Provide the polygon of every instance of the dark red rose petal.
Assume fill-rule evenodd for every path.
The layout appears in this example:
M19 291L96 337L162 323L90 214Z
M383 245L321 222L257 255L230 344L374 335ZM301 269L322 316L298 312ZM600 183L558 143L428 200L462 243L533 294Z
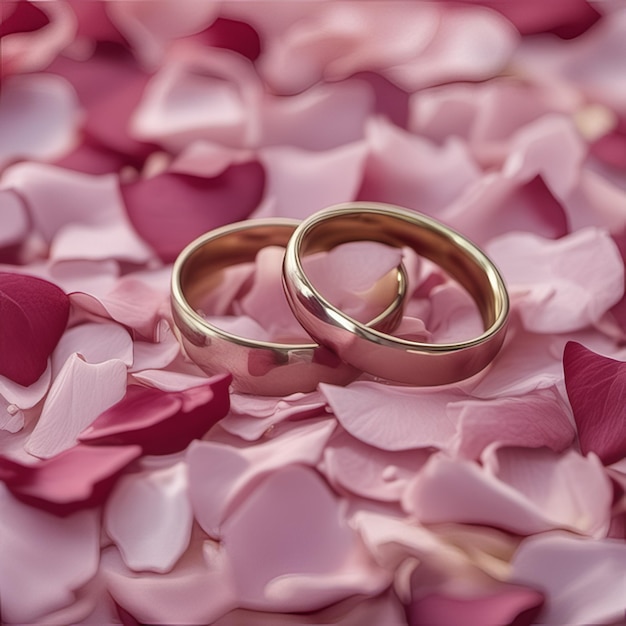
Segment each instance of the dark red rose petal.
M197 36L208 45L232 50L241 54L252 61L256 60L259 56L261 52L261 42L258 34L251 25L240 21L223 18L218 18L212 23L210 27Z
M489 595L471 598L456 598L438 594L428 595L413 602L407 609L408 623L412 626L449 626L453 624L468 626L499 626L503 625L526 626L533 624L543 605L544 599L540 592L529 588L512 585L502 585L502 589Z
M99 505L105 500L120 472L141 455L141 448L137 446L94 447L79 444L55 456L33 465L24 465L0 456L0 477L15 497L28 504L45 510L56 515L65 516L85 508Z
M35 382L45 371L48 358L58 342L65 329L68 320L70 304L68 296L56 286L44 280L31 276L0 272L0 375L5 376L23 386L28 386Z
M200 235L217 227L244 219L257 207L262 197L265 183L264 168L256 161L232 166L216 177L206 178L174 173L165 173L149 179L142 179L122 186L122 193L129 216L136 230L155 250L165 262L171 262L187 244Z
M7 2L2 12L8 16L0 22L0 38L11 34L32 32L40 29L50 23L48 16L40 9L31 3L23 0L12 3L13 12L9 12L9 3Z
M226 415L230 407L229 386L231 379L230 374L210 378L206 384L180 392L168 392L157 389L137 386L129 386L125 397L118 403L100 415L79 437L82 442L93 444L117 445L138 444L143 450L144 454L168 454L182 450L193 440L200 438L214 425Z
M567 393L571 404L578 430L581 450L584 454L595 452L606 465L610 464L626 457L626 362L622 362L594 353L576 342L569 342L565 348L563 360Z

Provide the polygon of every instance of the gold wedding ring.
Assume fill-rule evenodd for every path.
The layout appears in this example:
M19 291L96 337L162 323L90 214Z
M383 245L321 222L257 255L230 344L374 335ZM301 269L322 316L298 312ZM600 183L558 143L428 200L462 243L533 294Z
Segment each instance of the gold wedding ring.
M476 246L457 232L423 215L394 206L378 203L355 202L335 206L311 216L298 227L288 243L284 257L283 280L288 300L297 319L315 340L331 349L340 359L365 372L385 380L414 385L441 385L467 378L482 370L493 360L504 340L509 309L509 299L502 277L490 259ZM408 247L437 264L466 289L475 301L483 321L484 332L472 339L455 343L429 344L394 337L383 331L366 326L348 316L325 299L310 282L303 267L302 258L316 252L326 251L346 242L362 240L373 241L400 248Z
M239 392L281 396L296 392L312 391L321 381L345 385L361 373L358 369L342 361L330 350L313 342L294 344L248 339L223 330L204 317L216 313L205 308L206 296L219 287L226 278L226 269L237 264L254 261L257 253L267 246L286 246L299 222L286 219L259 219L230 224L207 233L189 244L180 254L173 267L171 286L172 311L179 338L187 355L204 371L210 375L229 371L233 376L233 388ZM402 266L381 278L377 298L390 304L367 325L386 331L392 331L400 321L406 288L406 275Z

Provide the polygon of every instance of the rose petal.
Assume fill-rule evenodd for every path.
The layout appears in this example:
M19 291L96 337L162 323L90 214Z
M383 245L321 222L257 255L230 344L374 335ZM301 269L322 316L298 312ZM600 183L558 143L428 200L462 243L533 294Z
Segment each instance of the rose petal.
M262 167L256 161L232 166L223 173L213 178L203 178L180 174L164 173L148 179L122 185L122 193L131 221L139 233L156 251L164 261L173 261L185 245L205 232L222 225L244 219L256 208L263 192L265 174Z
M58 517L21 503L12 496L4 485L0 484L0 507L2 511L0 518L0 594L2 598L2 618L7 623L33 623L50 612L69 605L74 601L74 592L85 584L96 574L99 556L99 515L97 511L82 511L65 518Z
M626 455L626 362L622 362L599 355L575 342L569 342L565 348L563 362L567 392L573 411L578 431L581 449L584 454L594 452L608 465L621 459Z
M141 387L134 385L129 386L123 399L103 412L80 433L79 440L92 444L123 445L134 444L141 446L144 454L170 454L183 449L193 440L201 437L227 413L229 406L228 388L231 377L222 375L207 380L203 385L180 392L166 392L158 389Z
M187 495L187 472L185 464L179 462L165 469L146 471L125 476L118 483L106 505L104 517L104 526L109 536L115 541L127 566L132 570L165 573L170 571L187 548L190 540L193 520L192 508Z
M127 446L96 448L79 444L55 456L35 464L25 465L0 457L0 466L11 473L11 477L4 482L15 497L28 504L57 515L66 516L74 513L78 510L96 506L105 500L117 476L125 467L139 456L141 449L137 446Z
M486 248L507 281L514 303L526 328L535 332L560 333L580 329L598 320L614 304L622 297L624 286L624 266L615 244L607 233L597 229L584 229L555 241L542 239L529 233L510 233L490 242Z
M626 568L626 545L621 541L602 540L586 541L564 533L551 533L529 538L523 541L513 559L513 580L542 588L546 596L546 605L541 615L541 623L558 625L567 624L583 624L618 623L624 617L624 572Z
M46 399L39 419L25 447L29 453L42 458L51 457L69 448L75 443L80 432L93 422L97 416L121 399L126 389L127 368L123 362L116 359L97 364L88 364L78 354L73 354L66 361L53 383Z
M69 301L66 295L56 286L46 281L30 276L0 272L0 316L2 323L0 330L0 374L23 386L30 386L43 374L47 366L47 360L62 335L68 320L69 312Z
M504 448L496 451L486 457L487 467L483 469L473 462L449 459L442 455L433 455L406 491L403 501L406 510L414 513L421 522L430 524L452 521L493 526L521 534L532 534L556 528L564 528L596 537L605 536L608 527L612 494L611 485L596 457L585 458L572 451L560 456L545 449Z
M567 407L554 387L529 392L520 397L501 397L486 401L470 399L450 405L447 411L454 416L458 426L458 430L453 447L457 455L472 459L478 458L487 446L547 447L557 452L564 450L571 444L575 436L575 431L570 420Z
M22 242L29 229L28 217L23 203L17 194L11 191L4 190L0 190L0 214L2 221L3 228L0 234L0 249L18 244Z
M294 463L314 465L319 460L324 446L336 425L331 419L307 421L305 425L296 425L281 436L274 436L267 442L248 448L235 448L231 446L209 441L195 442L190 446L187 454L190 480L190 497L196 518L201 527L212 536L221 536L223 522L234 508L244 502L257 487L258 483L264 476L278 468ZM213 468L220 468L217 473Z
M343 431L331 439L325 449L321 469L333 485L362 497L385 501L399 501L409 481L421 468L431 453L426 450L399 451L391 453L363 444Z
M232 565L241 607L279 611L311 611L354 594L374 595L389 583L387 573L375 567L361 547L356 535L344 522L337 501L326 485L312 469L293 465L271 474L260 483L225 523L223 529L223 541Z
M446 447L455 433L455 424L446 412L448 403L457 401L463 397L460 391L453 389L427 389L399 387L366 381L358 381L345 387L340 387L327 384L320 384L319 388L341 425L353 436L365 443L383 450L402 450L433 447ZM385 417L381 420L380 409L385 406Z

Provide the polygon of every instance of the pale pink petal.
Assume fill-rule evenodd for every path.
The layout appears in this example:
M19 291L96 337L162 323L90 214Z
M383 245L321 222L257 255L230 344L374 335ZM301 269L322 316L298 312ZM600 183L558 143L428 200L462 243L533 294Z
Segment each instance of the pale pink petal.
M508 21L492 11L478 7L470 8L460 7L452 9L448 7L442 11L434 36L428 43L427 47L412 59L387 69L385 74L398 85L409 91L415 91L419 88L452 81L483 80L496 75L503 69L513 53L518 42L518 34Z
M64 2L45 2L36 4L36 11L42 12L44 16L22 16L25 20L24 24L27 28L11 32L12 28L3 38L1 60L2 74L25 73L41 70L48 66L57 54L70 45L75 35L77 26L75 15L69 5ZM28 10L18 5L31 5L32 3L18 2L15 13ZM28 27L29 22L37 28ZM6 11L12 6L7 3ZM16 18L15 14L6 16Z
M526 182L540 175L549 188L559 198L565 197L576 184L583 160L586 155L586 147L571 119L558 115L546 115L522 128L513 138L508 157L503 168L504 176Z
M389 584L388 574L375 566L363 549L354 532L345 524L338 501L319 476L311 469L294 465L268 475L225 522L223 528L223 542L232 564L240 605L246 608L283 611L311 611L354 594L375 595Z
M558 333L577 330L599 320L606 311L622 297L624 289L624 265L615 244L607 233L598 229L584 229L556 241L546 240L528 233L513 233L502 236L490 242L487 250L503 274L512 296L514 308L518 311L525 327L535 332Z
M105 506L104 529L117 545L127 566L132 570L165 573L171 570L188 547L191 535L193 516L187 493L187 472L184 463L177 463L168 468L155 471L146 471L125 476L118 483Z
M153 342L136 340L133 344L133 364L129 371L133 373L137 373L146 370L159 369L166 368L180 354L180 345L169 324L166 320L160 320L155 328L155 341Z
M218 5L212 3L199 3L194 0L160 0L148 3L134 0L119 4L115 2L106 4L107 15L136 51L141 60L149 67L157 67L163 58L170 40L194 34L208 27L216 18L218 11Z
M289 145L273 146L261 149L259 158L267 170L267 197L272 201L271 208L258 212L257 216L280 216L304 219L314 212L335 204L354 200L361 184L365 160L367 155L367 145L361 141L318 152L310 151Z
M13 189L23 197L32 215L35 229L51 244L58 233L63 237L66 230L70 226L69 235L77 230L82 233L83 240L78 242L81 250L74 252L89 258L107 258L108 252L121 258L136 261L146 261L152 257L152 253L133 231L126 217L116 175L95 176L74 172L46 164L25 163L14 165L5 171L2 181L4 187ZM72 245L77 242L72 238Z
M471 399L449 405L448 412L455 416L458 426L458 430L453 446L455 453L463 457L477 459L487 446L496 446L546 447L557 452L564 450L573 442L576 433L570 418L568 408L555 387L528 392L521 397L501 397L486 401Z
M251 160L253 156L252 151L247 149L232 148L219 143L206 140L192 140L170 164L169 169L172 173L188 174L203 177L214 177L225 171L230 165L243 163Z
M448 404L459 400L465 396L457 388L440 388L435 391L423 388L397 387L369 381L358 381L345 387L321 384L320 389L337 419L350 434L362 442L383 450L403 450L434 447L444 448L448 446L455 432L455 423L446 412ZM384 406L384 417L379 411Z
M263 146L292 146L308 151L323 151L327 153L333 149L357 142L363 138L367 119L373 111L374 103L374 93L366 82L357 80L348 80L336 83L318 85L301 93L288 98L267 96L262 102L261 115L261 137L259 143Z
M179 392L168 392L157 389L130 385L121 401L102 412L79 436L79 440L95 445L139 445L145 454L155 455L170 454L184 449L195 439L203 437L228 411L229 405L228 387L231 379L229 375L220 375L203 381L201 385Z
M57 376L66 362L72 355L77 354L87 363L96 364L115 359L122 361L127 367L133 363L133 342L127 331L120 325L108 322L101 323L86 323L67 330L61 338L52 356L52 371L53 379Z
M362 497L385 501L395 501L399 500L410 479L419 471L431 453L426 450L398 451L393 453L375 448L362 443L345 432L342 431L331 439L325 449L321 470L334 486Z
M560 456L546 449L500 448L484 457L486 468L465 460L453 460L442 455L433 455L406 491L403 502L406 509L414 514L423 523L456 522L494 526L520 534L531 534L557 528L564 528L595 537L603 537L608 529L612 492L611 484L597 458L593 456L586 458L573 451Z
M618 461L626 456L626 361L619 361L599 355L574 342L569 342L565 349L563 362L567 392L572 408L578 431L580 446L583 453L595 452L607 465Z
M451 282L434 287L429 294L430 306L430 313L426 326L431 333L430 342L435 343L453 343L474 338L482 334L484 327L476 304L469 294L455 282Z
M256 142L259 130L258 111L261 89L258 77L247 60L228 50L211 50L209 54L195 54L184 46L180 46L150 80L140 102L133 115L130 128L133 136L144 141L157 142L175 153L180 152L189 142L203 139L232 147L247 147Z
M71 604L74 600L74 591L89 581L97 571L99 555L99 515L96 510L79 512L63 519L19 502L10 494L5 486L0 483L0 498L2 513L0 517L0 592L2 599L2 618L5 623L33 623L47 614Z
M366 139L370 149L363 176L363 183L358 195L359 199L392 203L430 215L436 215L479 178L480 172L464 143L454 137L449 137L441 146L394 126L382 117L368 122Z
M224 430L247 441L256 441L266 434L270 433L274 426L285 420L296 420L314 417L324 414L326 403L318 391L308 393L297 393L284 398L276 397L257 397L244 394L232 393L231 398L231 411L220 424Z
M544 600L543 593L532 588L513 585L500 585L489 593L470 597L441 594L431 594L415 599L410 605L407 612L411 624L427 624L431 626L448 626L452 624L463 624L467 626L500 626L504 624L515 624L521 626L532 626L540 613Z
M238 336L257 341L268 342L273 340L272 334L261 325L254 319L246 315L240 315L236 316L206 316L205 319L210 323L224 331L233 335ZM292 325L295 329L296 333L300 335L300 342L307 342L306 334L303 330L298 331L297 323L292 321Z
M84 508L90 508L101 504L107 497L119 473L140 455L141 449L137 446L110 446L103 449L79 444L55 456L37 463L26 465L0 457L0 467L9 475L4 477L4 482L15 497L32 506L57 515L66 516Z
M52 376L52 370L48 361L48 366L38 380L29 386L25 387L4 376L0 376L0 396L6 400L9 405L13 405L21 409L28 409L33 407L41 401L47 392L51 382Z
M541 623L557 625L570 624L617 624L624 618L624 572L626 568L626 545L623 541L607 540L588 541L563 533L552 533L528 538L521 544L512 561L514 580L542 588L546 596L546 606L541 615Z
M24 413L17 405L8 403L5 398L0 395L0 431L4 430L9 433L17 433L24 427L25 423Z
M237 606L229 562L221 546L205 539L200 533L195 533L189 548L168 574L144 572L139 576L127 566L116 548L110 547L103 550L101 560L101 570L108 591L116 602L130 617L129 623L133 624L132 619L145 624L212 624L219 617Z
M0 217L3 227L0 233L0 249L12 245L18 244L22 242L29 229L28 217L24 205L19 196L11 191L4 190L0 190Z
M66 361L53 383L43 406L41 416L25 447L29 453L42 458L48 458L70 447L75 443L80 432L92 423L95 418L122 398L126 390L127 368L123 362L116 359L97 364L88 364L78 354L73 354Z
M161 369L151 370L144 370L140 372L133 373L133 378L139 382L163 391L170 392L174 392L183 391L206 384L208 379L206 375L201 372L198 367L196 373L190 373L172 370ZM220 374L219 378L223 377Z
M5 272L0 272L0 316L2 323L0 330L0 375L8 378L22 386L29 386L36 382L46 370L48 358L56 346L64 331L69 317L69 300L66 294L54 284L36 277Z
M190 497L197 521L206 532L215 537L223 535L222 523L236 507L244 503L257 488L260 480L270 472L294 463L313 465L319 461L323 448L335 427L334 420L308 420L304 425L294 425L283 434L271 434L269 440L248 448L236 448L224 444L207 441L195 442L189 447L187 457L189 471Z

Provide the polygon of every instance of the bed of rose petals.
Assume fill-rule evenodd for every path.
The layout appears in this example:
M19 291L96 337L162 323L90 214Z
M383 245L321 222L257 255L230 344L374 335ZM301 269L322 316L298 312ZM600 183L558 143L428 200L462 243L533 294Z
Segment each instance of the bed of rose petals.
M358 624L465 625L623 623L626 594L626 297L626 10L621 2L340 2L65 1L3 2L0 114L0 622L8 624ZM208 377L182 355L172 329L168 297L171 263L186 242L216 226L256 216L304 217L329 205L356 199L392 202L424 212L458 229L486 249L504 273L512 298L512 321L505 347L490 368L467 382L435 389L397 387L363 377L344 388L324 383L316 391L282 398L230 394L228 374ZM213 300L212 313L233 330L271 336L301 333L280 296L279 251L269 248L251 265L237 269ZM477 333L477 315L469 298L431 264L406 256L412 295L399 333L433 342ZM317 261L337 302L349 309L399 258L387 249L352 246Z

